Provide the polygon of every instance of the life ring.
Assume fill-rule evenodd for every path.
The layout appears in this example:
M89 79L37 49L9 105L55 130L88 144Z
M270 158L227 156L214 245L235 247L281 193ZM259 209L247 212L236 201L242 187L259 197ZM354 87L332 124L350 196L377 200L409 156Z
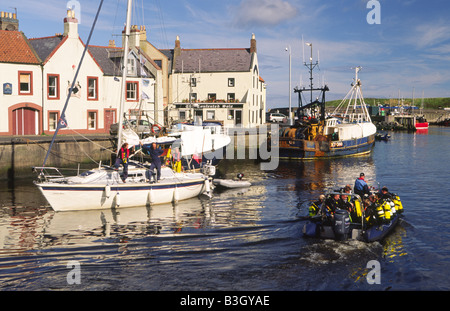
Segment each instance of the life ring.
M155 133L155 126L157 128L157 132L156 133L159 133L161 130L161 126L157 125L159 124L153 124L151 129L152 133Z

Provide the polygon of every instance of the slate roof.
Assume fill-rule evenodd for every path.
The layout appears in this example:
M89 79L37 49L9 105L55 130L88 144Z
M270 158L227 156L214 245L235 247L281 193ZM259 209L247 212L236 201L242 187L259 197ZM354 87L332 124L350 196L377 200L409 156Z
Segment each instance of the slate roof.
M181 49L181 53L180 56L176 57L174 67L176 73L187 72L246 72L250 70L251 62L251 56L250 49L242 48L240 49Z
M39 38L34 38L28 40L42 61L45 63L55 50L61 43L66 37L61 36L55 36Z
M123 52L122 48L113 47L93 46L89 46L88 49L102 70L105 75L116 76L121 74L120 62L122 57Z
M90 46L89 45L88 49L103 71L105 75L121 76L122 72L120 65L123 57L123 48L119 47ZM158 65L139 48L136 48L138 53L141 53L144 59L157 69L160 69Z
M0 30L0 62L14 63L35 64L40 64L40 60L31 47L30 48L29 42L22 32L16 31L12 31Z

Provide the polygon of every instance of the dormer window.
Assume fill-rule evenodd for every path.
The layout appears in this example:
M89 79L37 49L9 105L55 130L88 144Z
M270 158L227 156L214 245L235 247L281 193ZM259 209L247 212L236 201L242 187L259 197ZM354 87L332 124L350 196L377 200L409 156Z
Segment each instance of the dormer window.
M127 75L131 75L135 76L136 74L136 59L134 58L129 58L128 61L127 71Z

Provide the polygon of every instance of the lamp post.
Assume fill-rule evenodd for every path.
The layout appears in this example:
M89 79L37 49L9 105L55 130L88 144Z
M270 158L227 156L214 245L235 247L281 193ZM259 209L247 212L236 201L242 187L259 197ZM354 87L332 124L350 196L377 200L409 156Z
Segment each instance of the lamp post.
M291 49L290 45L287 45L289 46L284 49L289 52L289 115L288 113L289 121L289 125L292 126L293 124L292 120L291 105Z

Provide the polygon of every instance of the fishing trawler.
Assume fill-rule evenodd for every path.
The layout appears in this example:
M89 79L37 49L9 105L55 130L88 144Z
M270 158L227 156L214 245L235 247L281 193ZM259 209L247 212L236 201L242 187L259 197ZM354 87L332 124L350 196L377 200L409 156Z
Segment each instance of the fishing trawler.
M279 159L291 160L312 159L362 155L370 153L375 141L376 127L372 122L361 91L361 80L357 77L361 67L355 67L355 77L350 90L343 100L328 117L325 112L325 93L330 90L326 84L320 88L313 88L312 79L312 72L315 67L311 59L311 64L304 64L309 68L311 84L309 89L296 87L293 91L299 94L299 104L296 123L292 126L281 128L279 135ZM303 106L303 92L311 92L311 102ZM313 91L319 91L320 95L313 101ZM272 144L273 148L276 140L273 140Z

